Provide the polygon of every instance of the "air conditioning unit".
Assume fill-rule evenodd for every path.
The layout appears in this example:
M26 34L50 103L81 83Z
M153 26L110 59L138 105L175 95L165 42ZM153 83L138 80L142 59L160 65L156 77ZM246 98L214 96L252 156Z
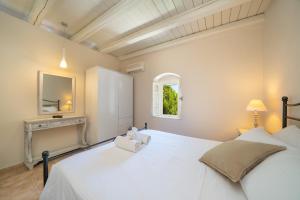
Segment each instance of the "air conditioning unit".
M140 62L141 63L136 63L128 65L127 69L126 70L127 73L135 73L144 71L144 63Z

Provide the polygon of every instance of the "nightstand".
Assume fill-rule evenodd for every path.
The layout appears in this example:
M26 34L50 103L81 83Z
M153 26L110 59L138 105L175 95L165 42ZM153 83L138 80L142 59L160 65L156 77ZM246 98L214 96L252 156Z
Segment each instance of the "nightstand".
M238 135L241 135L245 133L251 129L241 128L239 128L237 129Z

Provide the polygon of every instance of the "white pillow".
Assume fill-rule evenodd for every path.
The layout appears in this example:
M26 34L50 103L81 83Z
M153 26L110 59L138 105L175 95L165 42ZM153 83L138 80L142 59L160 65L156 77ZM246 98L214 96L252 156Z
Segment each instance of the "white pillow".
M292 200L300 200L300 192L299 188L300 182L300 151L297 149L290 146L284 142L274 137L269 134L262 128L254 128L243 134L236 139L258 142L266 143L285 146L287 147L287 150L272 155L267 158L253 169L240 181L243 189L248 199L249 200L281 200L285 199Z
M244 140L254 142L258 142L277 145L287 146L287 144L282 141L279 140L273 137L262 128L254 128L252 129L251 129L245 133L244 133L240 136L235 139L240 140Z
M286 143L299 149L300 149L300 129L296 126L294 124L283 129L277 133L276 132L273 136L278 139Z
M296 149L292 148L275 154L269 157L253 169L241 180L241 184L244 191L248 199L249 200L281 200L285 199L292 200L300 200L300 188L299 190L300 182L300 151Z

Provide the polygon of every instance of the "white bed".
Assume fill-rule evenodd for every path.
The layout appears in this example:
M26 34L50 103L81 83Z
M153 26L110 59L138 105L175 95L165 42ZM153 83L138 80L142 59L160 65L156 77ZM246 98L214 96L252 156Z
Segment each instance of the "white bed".
M240 184L234 184L199 161L198 160L207 150L220 143L216 141L206 140L177 135L153 130L144 130L143 133L151 135L152 138L150 143L136 153L132 153L115 147L113 142L70 157L54 165L51 171L49 178L40 198L42 200L152 200L246 200L245 194L241 188Z

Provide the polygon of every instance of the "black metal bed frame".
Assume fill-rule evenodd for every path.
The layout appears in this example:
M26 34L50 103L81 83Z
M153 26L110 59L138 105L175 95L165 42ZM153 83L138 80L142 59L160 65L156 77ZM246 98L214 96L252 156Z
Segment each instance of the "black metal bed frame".
M50 159L51 159L51 160L64 155L71 152L67 152L63 154L60 154L60 155L49 158L49 151L43 151L42 153L43 171L43 179L44 185L46 184L48 177L49 170L49 166L48 163ZM110 141L115 139L115 137L110 139L109 139L101 142L94 145L91 145L85 148L89 148L96 145ZM144 125L144 127L140 129L137 130L141 131L139 130L144 130L148 129L148 126L147 121ZM125 135L124 133L123 135Z
M283 104L282 109L282 128L285 128L287 125L287 121L288 119L298 121L300 121L300 118L288 116L287 111L288 107L293 107L300 106L300 103L290 104L288 102L288 98L287 96L283 96L282 99Z
M58 111L60 111L60 100L54 100L42 99L43 102L47 102L49 103L47 104L45 104L43 103L43 107L44 106L56 106Z
M298 121L300 121L300 118L288 116L287 112L288 108L289 107L293 107L300 106L300 103L290 104L288 102L288 98L287 96L283 96L282 99L283 106L282 107L282 128L285 128L287 125L287 121L288 119ZM48 177L49 168L48 164L49 158L49 151L44 151L42 152L43 164L43 175L44 185L46 184ZM148 126L146 122L144 128L138 130L140 130L148 129ZM111 138L111 139L98 143L99 144L115 139L116 138ZM49 159L54 159L58 157L58 156L56 156ZM87 147L88 148L91 146ZM61 154L63 155L65 154Z

